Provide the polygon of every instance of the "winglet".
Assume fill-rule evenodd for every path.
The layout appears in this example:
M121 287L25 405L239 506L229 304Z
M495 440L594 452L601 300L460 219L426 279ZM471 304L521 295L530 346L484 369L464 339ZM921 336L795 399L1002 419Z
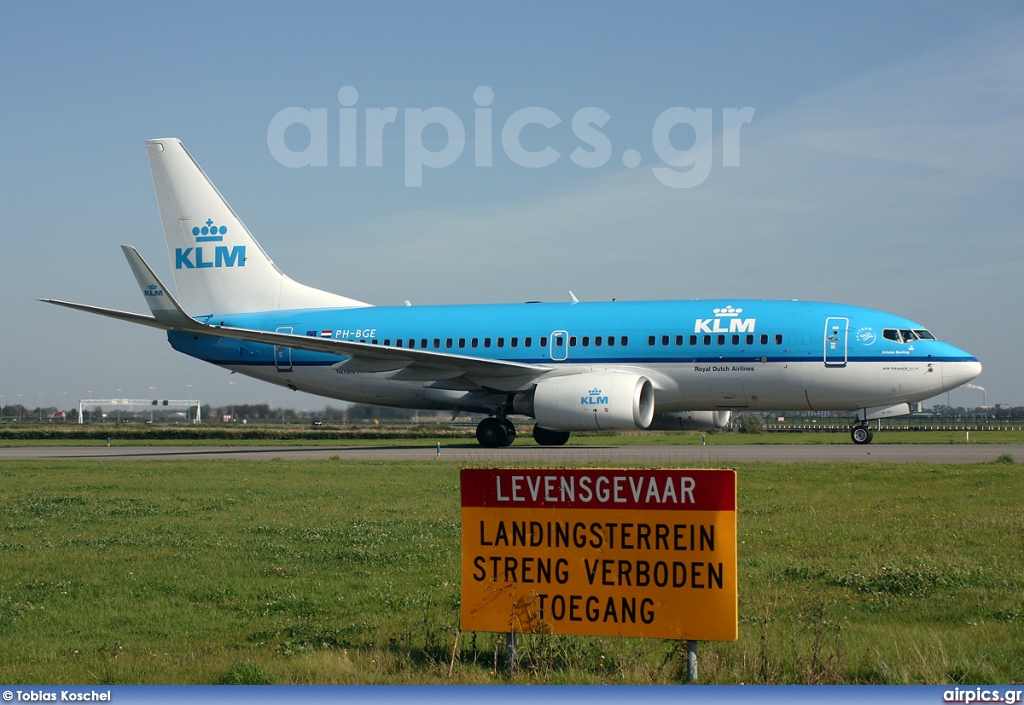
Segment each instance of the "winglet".
M150 309L157 321L170 327L185 328L195 327L196 323L182 308L134 247L122 244L122 249L145 297Z

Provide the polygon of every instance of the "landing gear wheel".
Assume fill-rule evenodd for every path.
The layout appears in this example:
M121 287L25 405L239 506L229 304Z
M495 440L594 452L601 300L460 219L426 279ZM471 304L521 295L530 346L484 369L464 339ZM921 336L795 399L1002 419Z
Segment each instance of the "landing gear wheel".
M507 440L510 434L503 420L493 417L489 417L482 420L478 425L476 431L476 437L481 446L489 448L496 448L507 445Z
M503 419L501 422L506 432L506 439L501 445L504 447L510 446L514 441L517 435L515 425L507 419Z
M558 431L544 428L535 424L533 432L534 439L539 445L546 446L561 446L566 444L570 436L569 432Z
M851 438L855 444L868 444L872 442L873 438L873 431L868 427L864 425L853 426L851 433Z

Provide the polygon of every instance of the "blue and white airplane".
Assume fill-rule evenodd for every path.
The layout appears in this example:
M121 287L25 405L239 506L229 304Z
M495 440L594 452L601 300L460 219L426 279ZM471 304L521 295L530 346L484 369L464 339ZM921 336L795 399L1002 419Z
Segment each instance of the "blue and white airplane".
M514 414L535 419L534 438L541 445L564 445L571 432L588 430L711 429L728 426L734 412L750 410L857 410L851 433L854 443L871 442L870 420L910 414L910 403L938 395L978 377L983 367L974 356L936 338L920 324L885 312L841 304L791 301L721 300L545 303L380 307L296 283L277 268L178 139L154 139L146 144L177 292L174 297L133 247L121 246L151 309L147 315L49 299L43 301L166 330L171 345L180 352L251 377L326 397L378 405L488 414L475 431L480 444L491 448L509 445L515 437Z

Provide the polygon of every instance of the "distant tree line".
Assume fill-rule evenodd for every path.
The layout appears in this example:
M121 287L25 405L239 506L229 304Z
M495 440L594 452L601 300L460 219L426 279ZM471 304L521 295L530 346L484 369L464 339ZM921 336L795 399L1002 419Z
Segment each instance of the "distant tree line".
M201 405L201 418L204 423L234 422L261 423L309 423L317 420L331 424L362 423L375 421L420 420L429 424L450 419L450 412L419 411L361 404L338 407L328 405L320 410L300 410L280 407L274 408L265 403L257 404L238 404L219 406ZM147 420L189 422L194 419L195 409L142 406L131 408L105 409L95 406L84 410L85 422L116 421L143 421ZM975 407L969 408L937 404L927 410L913 415L918 418L1015 421L1024 420L1024 406ZM0 419L4 422L78 422L78 407L62 411L57 406L29 408L19 404L7 404L0 409ZM757 415L769 420L776 416L785 416L789 418L845 418L851 415L847 412L746 412L747 416Z

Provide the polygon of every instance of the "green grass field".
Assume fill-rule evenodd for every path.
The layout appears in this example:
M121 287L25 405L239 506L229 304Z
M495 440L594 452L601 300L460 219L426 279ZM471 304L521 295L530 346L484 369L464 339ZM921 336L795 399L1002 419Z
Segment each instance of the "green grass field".
M413 425L325 427L262 425L91 424L23 424L0 426L0 447L31 446L105 446L108 439L116 446L357 446L394 444L432 446L439 442L448 447L478 447L473 426ZM849 432L843 424L836 424L834 429L775 431L753 434L740 433L735 430L708 433L648 431L591 433L573 433L569 441L570 446L617 445L663 445L696 446L705 442L710 445L851 444ZM1024 429L970 430L969 438L964 430L907 430L894 426L876 431L873 444L1024 444ZM519 423L516 445L533 446L532 423Z
M510 680L501 665L504 636L486 633L458 633L460 545L458 467L451 463L351 463L336 461L120 461L112 462L0 462L0 682L15 683L504 683ZM1018 463L979 465L752 464L739 466L740 640L700 646L701 683L1018 683L1024 681L1024 482ZM685 671L685 652L673 641L531 635L522 638L519 683L672 683Z

